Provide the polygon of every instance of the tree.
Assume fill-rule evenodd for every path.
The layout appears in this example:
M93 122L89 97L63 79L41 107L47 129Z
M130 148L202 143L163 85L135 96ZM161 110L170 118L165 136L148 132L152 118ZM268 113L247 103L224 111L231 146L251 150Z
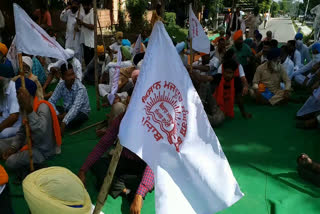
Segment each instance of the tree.
M131 25L135 27L137 29L142 29L144 21L143 18L143 16L147 8L147 1L143 0L127 0L126 3L126 7L130 17L131 21Z
M284 13L288 13L289 12L288 1L284 0L283 0L279 2L280 10Z
M280 6L277 2L272 2L271 9L271 16L274 17L278 15L279 14Z

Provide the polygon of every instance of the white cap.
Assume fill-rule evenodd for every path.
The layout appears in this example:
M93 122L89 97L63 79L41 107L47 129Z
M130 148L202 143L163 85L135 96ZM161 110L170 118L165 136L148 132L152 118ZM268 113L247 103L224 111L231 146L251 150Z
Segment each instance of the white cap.
M33 64L32 59L28 56L23 56L22 59L23 62L29 66L30 70L32 69Z

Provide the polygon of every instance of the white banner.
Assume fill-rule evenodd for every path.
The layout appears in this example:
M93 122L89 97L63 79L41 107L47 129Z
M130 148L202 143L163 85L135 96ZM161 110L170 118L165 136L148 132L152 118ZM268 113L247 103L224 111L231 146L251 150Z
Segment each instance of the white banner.
M14 15L16 34L16 46L18 53L22 52L27 54L39 56L50 57L57 59L66 60L70 57L57 41L51 37L39 26L34 22L20 6L14 3L13 5L14 11Z
M199 97L185 68L169 36L161 22L157 22L154 26L139 77L135 86L128 108L120 126L119 137L121 144L142 158L153 170L155 177L156 214L204 214L215 213L230 206L239 200L243 195L234 177L228 162L224 154L217 137L212 129Z
M210 52L210 41L208 37L205 33L198 19L195 15L192 9L192 5L190 3L189 10L189 38L193 39L192 40L192 48L197 51L209 54Z
M110 71L109 75L111 75L112 82L111 83L111 92L112 93L108 94L108 98L110 105L112 105L114 101L115 97L116 92L117 94L118 89L118 85L120 74L120 70L122 58L121 49L119 48L117 55L117 65L114 69L110 69Z
M16 75L17 73L18 75L19 69L18 58L16 46L15 41L16 43L16 36L15 36L11 44L6 57L8 58L6 59L9 59L12 65L13 69Z

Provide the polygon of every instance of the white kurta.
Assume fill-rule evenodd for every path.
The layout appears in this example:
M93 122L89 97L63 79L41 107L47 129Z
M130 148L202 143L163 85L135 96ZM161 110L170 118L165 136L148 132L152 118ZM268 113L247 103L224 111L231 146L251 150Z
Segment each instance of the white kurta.
M80 62L77 58L73 58L71 63L73 67L73 71L75 72L76 78L80 80L81 82L83 77L82 71L82 67ZM48 69L48 70L50 74L50 69L52 68L56 68L60 69L60 67L66 62L62 60L58 60L57 62L49 64Z
M74 35L74 30L76 23L76 18L78 17L82 20L84 15L81 9L79 13L79 9L74 15L70 9L66 10L63 10L60 16L60 20L67 23L66 30L66 39L65 48L68 48L74 50L75 54L75 55L79 60L81 57L80 38L81 33L80 32L76 32Z

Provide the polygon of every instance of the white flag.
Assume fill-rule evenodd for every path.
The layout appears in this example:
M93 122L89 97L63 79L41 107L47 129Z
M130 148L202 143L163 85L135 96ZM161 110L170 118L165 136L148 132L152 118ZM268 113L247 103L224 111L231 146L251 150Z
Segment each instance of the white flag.
M192 40L192 48L197 51L209 54L210 52L210 41L208 37L205 33L199 21L195 15L192 9L192 5L190 3L189 12L189 36Z
M111 80L111 92L108 96L109 103L112 105L114 101L115 97L116 92L117 94L118 88L118 83L120 75L120 70L122 58L121 49L119 48L117 55L117 65L114 69L110 69Z
M161 22L157 22L154 26L139 77L125 115L120 126L119 137L121 144L142 158L153 170L155 177L156 214L207 214L217 212L230 206L239 200L243 195L234 177L228 162L224 154L217 137L212 129L199 97L185 68L170 38Z
M15 73L16 74L18 74L19 66L18 62L18 58L16 46L15 41L16 43L16 36L15 36L11 44L6 57L10 60L12 66Z
M62 48L58 42L51 37L39 26L34 22L20 6L14 3L13 5L14 11L14 15L16 34L16 45L17 51L32 55L50 57L58 59L65 60L65 61L70 57L68 53Z
M135 55L141 52L141 45L142 39L141 38L141 34L139 34L139 36L135 44L134 50L134 54L132 55Z

